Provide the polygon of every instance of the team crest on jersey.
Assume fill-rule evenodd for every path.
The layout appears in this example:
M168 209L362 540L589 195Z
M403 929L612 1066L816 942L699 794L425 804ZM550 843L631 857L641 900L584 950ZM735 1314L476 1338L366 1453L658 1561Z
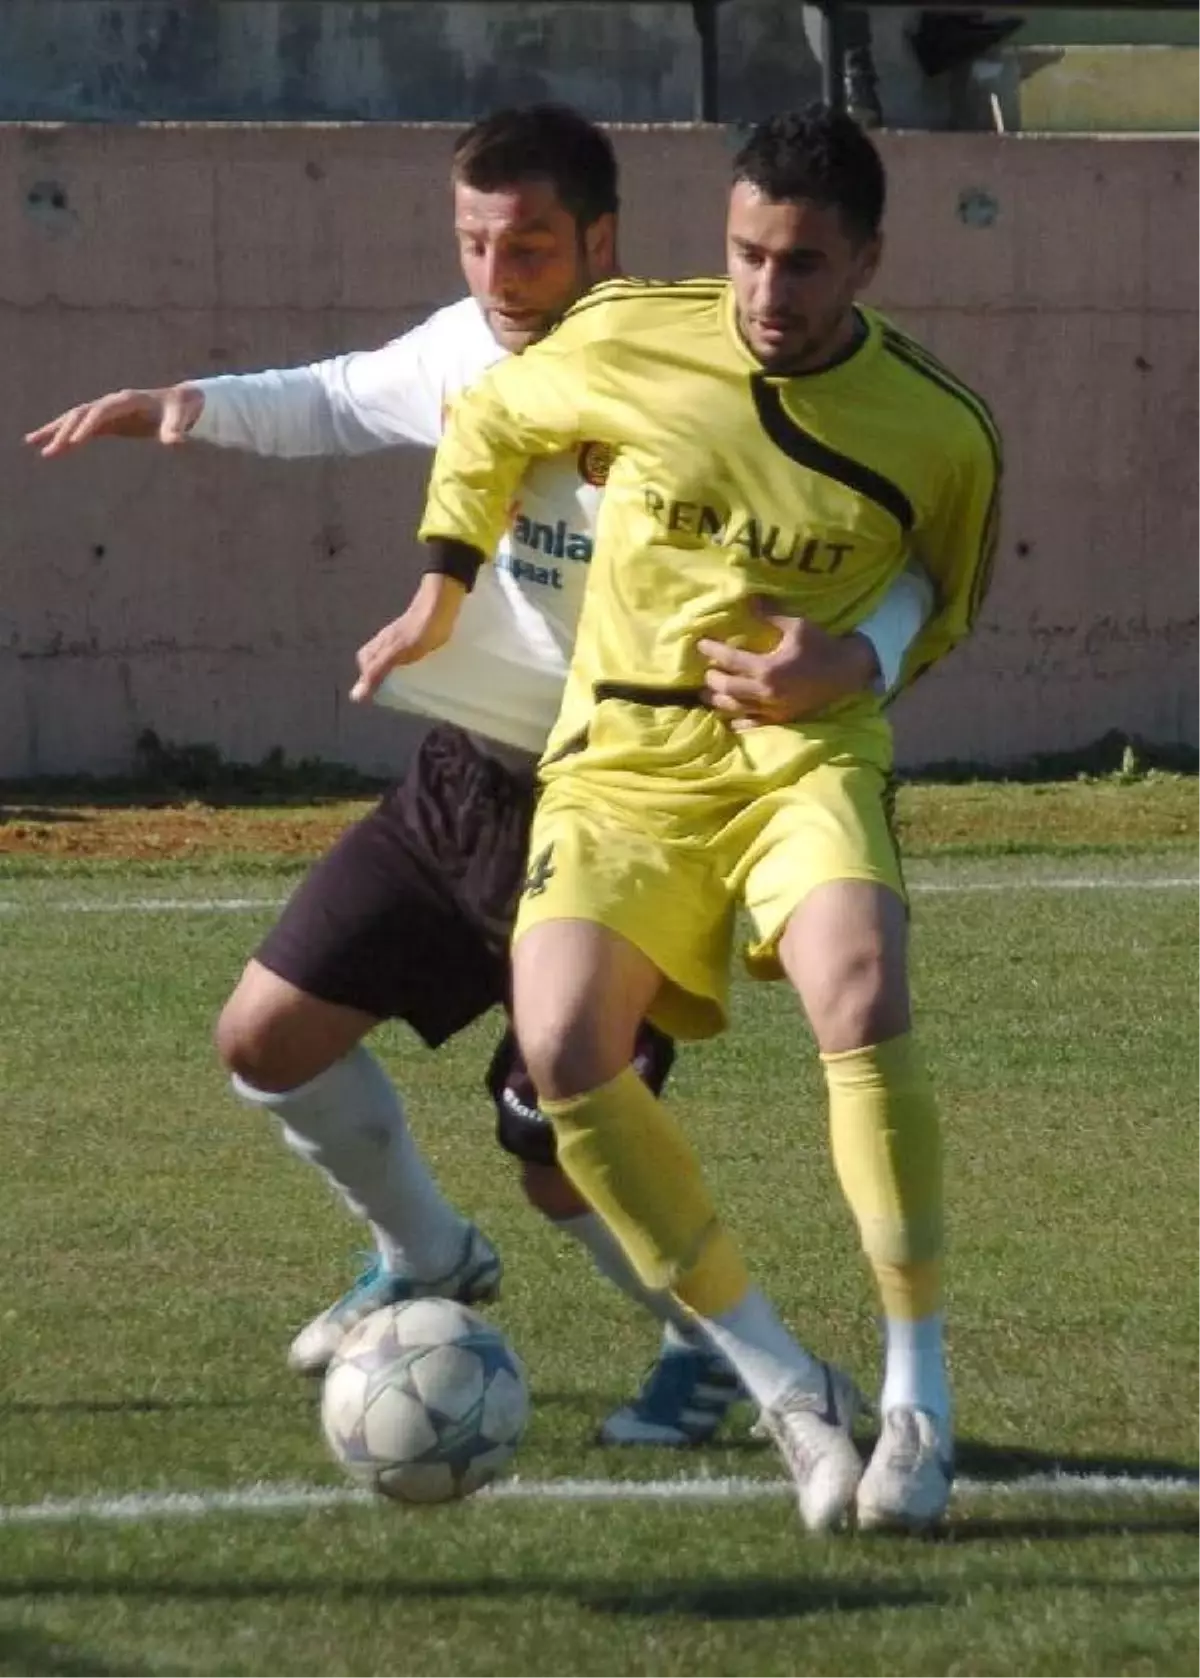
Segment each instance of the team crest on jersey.
M611 466L615 456L615 451L609 444L593 441L582 443L578 452L577 467L580 476L585 482L594 487L602 487L606 484Z

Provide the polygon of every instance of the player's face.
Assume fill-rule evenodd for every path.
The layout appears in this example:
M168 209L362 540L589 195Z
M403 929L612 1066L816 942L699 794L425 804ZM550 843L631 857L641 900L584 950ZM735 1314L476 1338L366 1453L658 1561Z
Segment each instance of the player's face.
M582 231L571 213L561 203L551 182L530 179L496 191L482 191L456 181L454 188L455 230L464 277L499 344L516 353L544 335L595 281L611 273L614 260L614 218L607 214Z
M743 338L766 370L783 374L813 371L836 357L851 342L855 328L852 303L875 272L882 247L879 237L859 241L848 234L839 210L807 201L771 201L747 182L737 182L732 190L727 227L727 260Z

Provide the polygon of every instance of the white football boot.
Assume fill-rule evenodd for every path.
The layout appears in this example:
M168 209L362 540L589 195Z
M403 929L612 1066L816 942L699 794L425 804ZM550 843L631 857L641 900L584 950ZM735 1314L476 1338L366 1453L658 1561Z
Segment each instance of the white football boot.
M799 1511L805 1527L814 1534L829 1531L844 1523L854 1504L856 1490L863 1471L863 1461L850 1435L857 1415L866 1409L865 1399L851 1378L832 1365L822 1363L817 1391L797 1382L776 1404L763 1410L759 1422L781 1452L795 1486Z
M948 1505L953 1478L953 1452L950 1426L923 1409L908 1405L890 1407L883 1418L880 1437L858 1487L856 1502L859 1527L865 1530L925 1531L941 1522Z
M290 1343L288 1365L293 1372L313 1376L323 1375L345 1335L363 1318L387 1305L424 1297L448 1298L469 1305L491 1302L499 1296L502 1262L489 1240L473 1225L469 1225L459 1263L446 1275L432 1280L419 1279L405 1272L387 1270L378 1255L340 1299L309 1322Z

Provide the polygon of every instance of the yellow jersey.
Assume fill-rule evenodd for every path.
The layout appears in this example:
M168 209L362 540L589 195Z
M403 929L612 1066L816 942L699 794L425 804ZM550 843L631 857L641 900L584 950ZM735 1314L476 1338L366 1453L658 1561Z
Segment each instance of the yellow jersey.
M1002 455L996 426L985 403L931 355L877 312L860 307L860 342L842 361L816 373L783 376L766 373L740 335L728 280L650 282L624 279L601 284L580 301L546 339L500 364L456 404L437 454L419 536L454 539L491 555L504 529L520 482L532 459L576 450L583 471L608 470L567 694L547 755L586 725L589 709L605 694L660 704L693 703L706 666L695 645L705 635L765 650L772 635L749 612L749 596L766 596L834 633L849 633L870 614L909 559L920 561L936 588L936 607L907 654L899 687L911 681L970 631L987 587L996 543ZM827 713L849 721L879 716L880 697L860 694Z

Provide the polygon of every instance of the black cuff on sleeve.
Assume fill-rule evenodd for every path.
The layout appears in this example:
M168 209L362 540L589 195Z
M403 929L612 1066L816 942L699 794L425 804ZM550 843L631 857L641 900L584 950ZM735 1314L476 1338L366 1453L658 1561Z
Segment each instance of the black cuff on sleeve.
M424 572L449 576L460 583L470 592L473 588L479 569L485 562L485 556L477 549L459 541L435 537L428 540L428 556Z

